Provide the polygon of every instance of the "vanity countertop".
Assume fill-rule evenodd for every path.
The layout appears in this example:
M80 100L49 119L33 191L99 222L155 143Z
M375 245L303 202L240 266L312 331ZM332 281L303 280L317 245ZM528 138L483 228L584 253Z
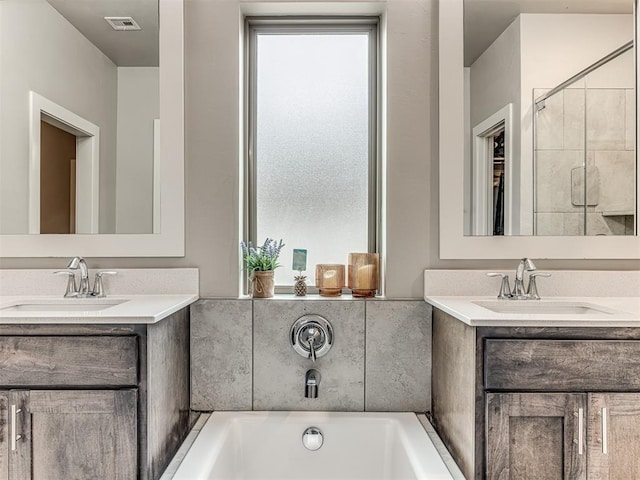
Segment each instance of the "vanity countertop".
M425 296L425 301L435 307L451 315L470 326L537 327L640 327L640 297L551 297L540 300L499 300L494 296ZM484 304L498 308L514 309L523 308L533 310L539 308L540 312L535 313L527 312L509 313L493 311L480 305ZM570 310L573 305L582 313L559 313L555 311Z
M155 295L115 295L104 298L75 299L44 295L32 296L0 296L0 324L153 324L163 319L194 302L198 299L198 295L192 294L159 294ZM17 305L19 308L10 308Z

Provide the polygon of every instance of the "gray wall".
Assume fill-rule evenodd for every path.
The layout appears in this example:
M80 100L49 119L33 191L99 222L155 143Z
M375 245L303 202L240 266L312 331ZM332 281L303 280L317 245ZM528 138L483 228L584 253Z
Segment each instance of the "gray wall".
M431 395L431 307L422 301L398 301L325 299L316 297L312 299L274 300L201 300L191 306L191 405L194 410L312 410L335 411L429 411ZM330 321L334 332L333 347L314 363L295 352L289 342L290 328L297 319L306 314L318 314ZM306 371L312 368L318 370L321 376L317 398L304 398L304 382Z
M238 293L238 140L238 71L237 50L229 46L228 39L237 40L240 26L238 2L234 0L187 0L185 9L186 39L186 257L177 259L90 259L91 265L100 268L193 266L200 268L200 292L202 297L235 297ZM387 296L394 298L420 298L422 294L422 269L427 268L510 268L516 266L512 260L456 260L440 261L438 254L438 55L437 1L433 0L390 0L387 11L388 41L388 79L386 91L389 117L387 146L387 240L386 244ZM640 261L543 261L535 262L542 269L639 269ZM1 268L55 268L64 266L64 259L1 259Z

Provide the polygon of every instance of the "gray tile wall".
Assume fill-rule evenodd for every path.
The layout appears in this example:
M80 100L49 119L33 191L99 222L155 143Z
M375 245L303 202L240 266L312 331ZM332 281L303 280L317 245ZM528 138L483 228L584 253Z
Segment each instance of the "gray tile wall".
M366 306L366 364L365 387L365 410L370 411L409 411L424 412L430 410L431 388L431 306L422 301L415 302L391 301L367 301Z
M200 300L191 306L192 409L197 410L252 410L397 411L429 411L431 398L431 308L422 300L380 300L322 299L317 296L308 299L224 300ZM296 353L289 344L290 326L304 314L319 314L331 322L335 333L334 343L330 351L314 363ZM306 371L314 367L322 376L317 399L305 399L304 394L304 380Z
M538 111L536 129L536 193L535 218L538 235L582 235L584 231L585 215L584 210L584 190L585 134L587 152L586 159L589 178L587 182L587 235L633 235L633 214L635 202L635 146L633 141L635 129L635 94L632 89L616 88L592 88L588 89L568 88L547 100L545 109ZM537 89L533 92L536 98L546 91Z
M191 408L195 410L252 410L252 306L250 301L238 300L201 300L191 305Z
M310 410L363 411L364 406L365 302L337 300L333 301L318 300L306 301L288 300L262 300L254 302L254 388L253 405L255 410ZM291 325L304 314L319 314L331 323L334 333L334 341L330 351L314 363L295 352L290 344L289 337ZM304 397L304 383L306 371L312 368L320 372L321 378L318 390L318 398L308 399Z

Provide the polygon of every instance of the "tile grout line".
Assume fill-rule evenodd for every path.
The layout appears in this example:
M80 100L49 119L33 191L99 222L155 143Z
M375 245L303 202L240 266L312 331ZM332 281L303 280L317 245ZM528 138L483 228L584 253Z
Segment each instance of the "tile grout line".
M366 380L367 362L366 364L367 356L367 347L366 349L367 341L367 314L368 300L364 299L364 306L363 333L364 331L363 338L364 342L363 349L363 411L367 411L366 405L366 400L367 396L366 391Z
M255 300L251 299L251 367L251 411L254 411L255 399L255 344L254 340L255 336Z

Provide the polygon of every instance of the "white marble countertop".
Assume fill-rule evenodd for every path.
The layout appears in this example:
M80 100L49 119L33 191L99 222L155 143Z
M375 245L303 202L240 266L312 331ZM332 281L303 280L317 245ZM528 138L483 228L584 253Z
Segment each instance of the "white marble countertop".
M163 319L194 302L199 298L197 294L156 294L154 295L111 295L104 298L94 298L82 299L64 298L60 295L6 296L0 296L0 324L153 324ZM9 308L16 305L25 305L29 310L23 311ZM43 305L41 310L37 305ZM93 310L99 308L106 307L99 310Z
M640 297L550 297L539 300L499 300L494 296L433 296L425 295L425 301L437 308L453 316L468 325L473 326L541 327L640 327ZM517 309L520 305L527 306L533 309L540 305L540 311L547 310L543 313L499 313L481 306L477 303L487 302L494 305L499 302L509 307L513 304ZM557 306L561 307L575 305L589 308L584 310L588 313L548 313Z

